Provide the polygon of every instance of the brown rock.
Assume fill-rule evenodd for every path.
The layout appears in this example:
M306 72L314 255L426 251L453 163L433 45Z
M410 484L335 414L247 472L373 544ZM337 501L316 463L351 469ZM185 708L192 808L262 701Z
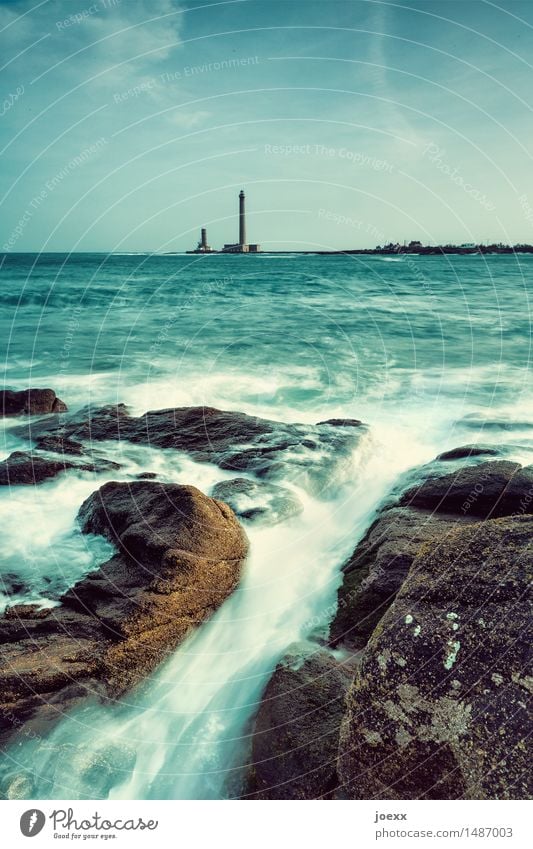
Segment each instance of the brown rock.
M523 516L481 522L454 530L436 546L427 544L415 560L403 587L369 642L348 697L348 709L342 728L339 755L340 796L344 798L415 799L518 799L531 797L530 760L527 744L532 681L528 675L531 659L531 601L528 595L533 559L533 518Z
M352 678L354 664L352 658L342 663L330 652L313 644L297 644L291 648L275 670L263 695L259 711L254 724L250 783L245 796L249 798L272 799L309 799L328 798L337 786L337 756L339 729L345 709L344 698Z
M437 546L439 538L445 538L455 527L475 521L474 517L460 517L401 507L389 507L381 512L343 568L343 581L338 593L338 607L330 628L330 640L335 645L340 643L354 651L365 646L374 629L393 601L408 573L414 559L424 543L433 542Z
M449 474L425 480L422 484L407 491L401 498L400 504L443 513L452 513L460 515L471 515L483 518L503 516L515 513L533 513L533 467L522 468L519 464L507 461L493 461L465 467Z
M454 460L487 455L492 456L496 456L501 453L499 450L493 447L473 444L469 444L451 449L438 455L436 459L442 461Z
M75 464L66 460L53 460L40 455L18 451L13 453L5 460L0 462L0 486L25 485L35 485L53 477L66 470L75 467Z
M0 416L37 415L53 413L61 413L67 411L67 407L64 402L60 400L52 389L38 389L34 388L20 391L6 390L0 391Z
M119 464L100 458L88 458L89 462L75 462L63 455L62 459L55 459L39 453L21 452L14 452L5 460L0 462L0 486L29 485L36 485L54 477L65 471L75 469L79 471L102 472L120 468Z
M251 472L262 478L275 479L281 476L300 481L319 492L334 480L336 469L350 454L366 429L357 422L350 420L334 420L316 425L288 424L252 417L240 412L221 411L210 407L189 407L150 411L139 417L130 416L123 404L81 411L65 419L59 417L45 422L34 422L14 429L15 435L34 440L45 435L60 434L69 439L88 441L105 440L126 440L136 443L185 451L199 461L215 463L222 468L242 472Z
M384 507L345 566L330 637L332 643L363 655L363 668L356 675L340 750L343 764L336 796L362 798L477 798L499 798L525 795L524 781L518 777L523 765L526 686L523 669L528 638L525 604L517 598L526 591L525 565L531 555L530 522L526 515L533 500L529 468L523 469L517 464L494 462L472 466L450 475L434 474ZM255 782L249 789L270 798L309 798L327 795L335 779L311 768L311 776L323 775L318 784L312 785L297 758L300 747L313 765L330 762L332 741L340 734L341 711L317 712L311 728L307 716L310 693L317 689L311 678L301 687L294 683L289 696L273 699L286 676L305 676L307 660L294 670L281 665L275 672L259 710L256 730L264 734L265 745L254 735ZM455 627L459 621L448 613L457 613L468 627L468 651L461 654L465 667L457 680L450 678L434 694L432 689L449 671L443 664L454 665ZM478 688L475 703L476 730L471 742L463 739L461 729L466 710L468 722L475 709L463 707L463 697L477 680L495 669L495 680ZM509 701L500 689L501 703L492 710L493 689L501 684L497 657L500 646L511 652ZM496 745L492 761L490 738L506 720L505 739L519 748L507 766L504 743ZM495 510L518 514L508 519L482 521L480 515ZM482 502L472 510L461 508L471 489ZM476 625L473 617L477 604L490 611L490 617ZM273 733L281 718L289 716L288 731L278 732L279 745ZM411 624L413 596L415 586L419 618ZM401 718L387 735L384 730L386 719ZM444 728L450 729L444 746L437 745ZM304 749L307 737L314 743L312 756ZM470 753L461 760L463 742ZM489 642L486 660L482 641ZM321 734L326 742L320 752ZM505 578L497 565L505 566ZM516 712L517 723L509 718Z
M333 644L341 643L353 649L363 648L372 632L394 599L422 545L431 542L437 547L456 527L479 521L487 516L519 515L533 512L533 469L504 461L493 461L465 467L454 473L433 474L418 485L410 488L398 498L396 503L383 509L343 568L343 582L338 593L338 609L331 625L330 636Z
M65 438L61 435L45 436L36 439L36 447L41 450L55 453L80 456L85 453L85 449L81 443Z

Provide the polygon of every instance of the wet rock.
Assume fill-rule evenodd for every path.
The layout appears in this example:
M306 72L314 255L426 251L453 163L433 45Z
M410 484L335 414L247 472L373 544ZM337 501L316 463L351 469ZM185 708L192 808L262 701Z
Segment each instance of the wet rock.
M365 427L362 421L355 419L346 419L334 418L323 421L317 423L317 426L325 425L329 425L335 427Z
M41 610L29 605L12 606L0 619L2 658L0 673L0 737L26 734L29 727L39 733L64 712L88 698L113 699L145 679L191 630L209 617L236 586L247 550L247 538L228 505L209 498L195 488L145 481L106 484L83 503L79 516L85 532L102 533L116 544L118 553L65 594L59 607Z
M308 736L318 746L309 763L331 761L331 741L337 736L341 761L336 798L500 798L527 797L525 770L526 689L532 684L525 676L526 650L531 637L526 615L527 569L531 569L533 519L528 516L533 498L530 468L497 461L470 466L454 474L442 474L437 465L415 472L427 478L387 502L345 565L330 635L331 643L364 658L350 691L349 708L342 721L338 710L326 716L317 711L315 724L310 728L307 718L310 684L287 686L291 696L280 700L279 714L266 702L289 672L283 667L276 670L259 709L258 723L275 756L268 758L254 736L255 792L278 793L281 799L286 785L293 799L327 795L335 779L310 789L306 772L299 770L292 748ZM481 506L464 510L465 491L481 496ZM484 520L488 512L508 510L508 518ZM278 717L290 716L290 739ZM275 727L282 740L280 751L273 737ZM507 761L506 752L514 747L518 750ZM320 755L321 732L327 742ZM511 662L504 673L507 653ZM498 738L492 752L491 737Z
M265 482L258 482L251 479L237 478L231 480L223 481L216 484L212 491L212 496L229 504L238 517L256 523L274 525L301 513L303 509L301 502L291 491L283 487Z
M65 460L53 460L40 455L27 452L18 451L13 453L5 460L0 463L0 485L4 486L17 485L35 485L53 477L68 469L74 468L76 464Z
M60 435L45 436L39 437L36 441L36 446L39 450L61 454L74 455L83 455L85 450L82 444L73 440L67 439Z
M367 532L343 568L343 581L338 593L338 607L330 627L330 640L333 645L341 644L353 650L361 649L365 646L374 629L393 601L408 573L412 563L424 543L436 544L457 526L475 521L474 517L460 517L401 507L389 507L382 511Z
M67 407L65 403L58 398L53 389L41 389L31 388L31 389L19 391L7 390L0 391L0 416L41 415L41 414L60 413L67 411Z
M24 439L36 441L45 436L52 436L70 440L86 442L93 440L120 439L120 424L122 419L126 420L130 418L126 407L123 403L117 405L106 405L95 408L89 406L68 415L52 415L45 419L32 420L25 424L13 427L11 431L14 435Z
M199 462L210 462L228 470L251 473L269 481L287 477L319 493L334 480L340 464L348 462L354 448L367 429L351 420L335 420L317 425L289 424L252 417L240 412L221 411L210 407L189 407L151 411L139 417L130 416L123 404L82 411L70 417L28 424L14 429L14 433L23 438L32 439L61 432L64 437L76 440L125 440L158 448L171 448L186 452Z
M15 572L10 572L2 571L0 578L0 592L10 595L17 595L27 590L27 585L21 578L21 576Z
M452 513L460 515L471 515L483 518L503 516L518 513L533 513L533 467L521 467L520 464L507 461L493 461L463 468L457 471L438 477L430 477L418 486L407 491L400 500L400 504L443 513Z
M36 485L50 479L67 470L87 471L97 473L119 469L119 464L102 458L95 458L89 462L81 463L68 460L64 457L60 460L54 459L42 454L18 451L13 453L5 460L0 462L0 486L29 485Z
M253 731L251 777L245 796L249 798L272 799L309 799L328 798L336 787L338 782L336 765L340 722L345 711L344 699L354 673L354 659L343 662L337 661L331 652L312 644L295 644L276 668L263 695Z
M442 461L446 461L487 455L492 456L496 456L501 453L499 450L493 447L473 444L469 444L446 451L438 455L436 459Z
M402 493L381 511L343 568L343 582L338 593L338 607L330 629L330 639L333 644L341 643L353 649L362 649L385 612L392 603L422 545L433 544L437 550L441 540L457 527L477 522L489 515L496 516L533 513L533 469L514 463L495 461L465 467L456 472L442 474L434 471L419 484Z
M340 796L361 799L518 799L531 797L530 768L526 739L532 683L527 671L531 658L531 628L528 574L533 566L533 519L526 515L476 523L450 531L437 545L423 546L394 602L370 638L348 697L348 710L342 726L339 754Z

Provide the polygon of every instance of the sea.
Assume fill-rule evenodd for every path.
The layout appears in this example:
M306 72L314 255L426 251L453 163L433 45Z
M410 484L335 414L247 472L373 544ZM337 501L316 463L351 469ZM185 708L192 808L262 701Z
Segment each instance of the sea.
M447 449L474 442L497 447L505 458L533 463L533 387L531 371L531 295L533 287L533 255L416 256L279 254L203 255L126 253L122 254L5 254L0 264L1 388L52 387L72 410L122 402L135 414L161 408L205 405L286 422L315 423L333 418L357 418L369 427L323 492L286 480L304 506L303 513L274 526L246 526L251 550L238 589L139 689L107 708L95 702L63 718L44 739L27 739L0 755L0 783L35 799L224 799L241 797L249 758L253 721L262 692L277 662L295 642L323 639L334 613L342 565L391 491ZM20 591L15 597L0 593L2 607L16 602L54 607L65 590L112 555L108 541L80 533L75 517L82 501L107 480L131 480L142 471L156 472L160 480L195 485L206 493L231 474L178 452L125 443L101 446L101 455L121 462L120 472L70 473L34 487L3 487L0 496L3 574L20 576ZM3 457L29 446L11 431L22 419L5 419L1 424Z

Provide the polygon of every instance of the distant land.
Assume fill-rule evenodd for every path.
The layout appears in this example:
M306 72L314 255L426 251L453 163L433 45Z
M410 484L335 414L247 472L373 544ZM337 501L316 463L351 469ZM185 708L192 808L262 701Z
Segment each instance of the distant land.
M416 254L425 255L460 254L496 254L533 253L533 245L525 244L508 245L501 243L495 243L486 245L472 243L457 245L450 244L440 245L424 245L419 241L412 241L407 244L391 243L384 246L379 245L374 248L364 249L353 249L329 251L317 251L312 253L329 254L365 254L376 255Z
M533 254L533 245L525 243L510 245L501 243L485 244L466 244L424 245L418 241L412 241L404 244L392 243L372 248L340 249L330 250L290 250L242 251L238 249L241 245L226 245L224 250L165 251L160 254L151 250L125 251L118 251L119 254L146 256L151 255L172 256L188 254L210 254L217 255L224 254L255 255L259 254L326 255L414 255L447 255L524 254ZM84 254L113 254L113 251L30 251L12 252L0 252L0 257L6 260L7 256L53 254L59 255Z
M392 243L372 248L341 249L329 250L271 250L257 251L253 253L272 254L325 255L396 255L400 254L435 255L448 255L452 254L465 255L508 254L533 254L533 245L525 243L510 245L501 243L485 244L464 244L424 245L418 241L413 241L404 244ZM210 249L206 251L198 250L192 251L187 251L188 254L220 254L230 252L226 250L217 251ZM169 251L166 255L174 255L184 253L179 251ZM232 255L239 252L242 256L243 251L231 251Z

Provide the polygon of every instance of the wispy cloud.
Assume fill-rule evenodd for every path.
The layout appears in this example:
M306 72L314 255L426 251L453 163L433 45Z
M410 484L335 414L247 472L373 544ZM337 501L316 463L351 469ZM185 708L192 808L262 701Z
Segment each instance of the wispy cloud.
M395 88L390 81L390 76L395 73L394 69L390 69L387 46L390 41L389 35L391 31L392 17L395 13L385 6L380 4L375 4L370 21L370 28L373 32L369 42L369 49L368 53L370 66L366 70L366 77L369 83L369 88L380 100L376 101L376 110L385 122L387 130L401 138L411 141L418 145L422 143L420 136L409 120L405 110L396 100Z
M103 0L64 3L58 0L31 9L29 3L0 4L0 27L7 55L13 56L29 47L36 38L48 35L48 42L41 49L38 43L23 56L25 76L33 73L33 82L50 79L56 74L64 74L72 82L91 79L108 84L107 76L111 74L115 81L130 79L134 81L145 73L148 67L166 58L179 45L183 16L183 6L174 0Z

